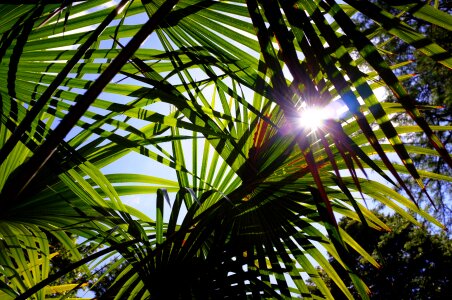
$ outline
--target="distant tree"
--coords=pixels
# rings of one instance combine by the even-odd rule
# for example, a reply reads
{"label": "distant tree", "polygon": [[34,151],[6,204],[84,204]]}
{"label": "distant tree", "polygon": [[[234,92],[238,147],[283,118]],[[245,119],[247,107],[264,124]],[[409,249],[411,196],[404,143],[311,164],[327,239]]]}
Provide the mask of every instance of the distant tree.
{"label": "distant tree", "polygon": [[[69,250],[56,238],[53,235],[46,233],[49,243],[49,249],[51,254],[54,255],[50,261],[51,270],[50,274],[55,274],[74,262],[75,259]],[[78,268],[69,272],[68,272],[63,276],[54,281],[55,285],[73,284],[77,283],[79,285],[64,293],[66,297],[75,296],[80,288],[85,288],[89,285],[89,281],[95,278],[90,278],[82,268]],[[88,245],[77,245],[77,236],[71,234],[70,238],[72,241],[73,247],[78,247],[79,251],[85,255],[93,254],[93,248]]]}
{"label": "distant tree", "polygon": [[[74,296],[82,289],[85,291],[90,291],[94,293],[96,297],[101,297],[108,291],[113,294],[110,287],[115,280],[117,276],[123,269],[123,265],[117,266],[112,270],[109,269],[118,261],[115,258],[110,260],[98,267],[89,275],[79,268],[67,273],[54,282],[61,285],[75,283],[79,283],[79,286],[65,293],[65,297]],[[69,251],[63,246],[61,242],[52,235],[48,234],[49,245],[51,253],[56,254],[50,261],[51,270],[51,274],[54,274],[60,271],[72,263],[73,263],[74,259]],[[96,248],[89,244],[85,245],[76,245],[77,236],[73,235],[71,237],[74,247],[79,247],[79,251],[86,257],[96,252]],[[109,297],[101,299],[109,299]]]}
{"label": "distant tree", "polygon": [[124,268],[124,264],[120,264],[120,266],[115,268],[111,268],[116,262],[117,264],[117,259],[114,259],[109,262],[96,271],[95,279],[90,280],[90,288],[89,286],[90,291],[94,292],[96,297],[102,299],[114,299],[114,297],[117,293],[117,286],[112,288],[112,284],[116,279],[118,275],[122,272]]}
{"label": "distant tree", "polygon": [[[383,221],[392,228],[392,232],[385,233],[366,228],[359,222],[348,219],[342,219],[339,225],[361,245],[381,264],[381,268],[377,269],[355,252],[351,254],[356,264],[357,272],[368,285],[371,291],[371,299],[446,299],[452,295],[452,241],[444,234],[432,234],[424,228],[418,227],[396,215],[390,216],[380,215]],[[331,280],[322,274],[335,299],[345,299],[343,294]],[[345,284],[349,287],[353,295],[359,298],[350,281],[344,279]],[[340,270],[339,263],[333,259],[329,259],[333,266]],[[347,278],[346,274],[339,274],[343,278]]]}

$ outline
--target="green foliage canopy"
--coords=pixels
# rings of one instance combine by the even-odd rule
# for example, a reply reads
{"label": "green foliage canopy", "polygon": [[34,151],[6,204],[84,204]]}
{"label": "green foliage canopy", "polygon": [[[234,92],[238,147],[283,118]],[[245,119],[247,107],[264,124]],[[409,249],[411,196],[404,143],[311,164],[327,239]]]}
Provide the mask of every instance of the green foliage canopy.
{"label": "green foliage canopy", "polygon": [[[355,221],[345,219],[340,222],[340,226],[370,253],[381,262],[382,266],[378,269],[368,263],[358,255],[353,256],[357,263],[357,269],[364,281],[369,283],[372,293],[372,299],[388,299],[392,298],[403,299],[445,299],[452,293],[452,283],[450,277],[450,272],[452,265],[452,241],[444,234],[431,234],[424,228],[417,227],[397,216],[384,216],[380,218],[394,230],[387,233],[366,230],[362,225]],[[326,276],[326,283],[331,289],[335,299],[344,299],[343,295]],[[346,283],[353,290],[350,282]],[[355,297],[360,295],[353,291]],[[344,273],[342,278],[347,278]]]}
{"label": "green foliage canopy", "polygon": [[[450,125],[429,126],[393,70],[399,67],[384,58],[381,48],[370,40],[379,31],[386,32],[448,68],[452,66],[450,53],[388,11],[366,1],[347,0],[345,5],[332,1],[218,1],[208,0],[158,1],[120,1],[94,0],[58,3],[21,1],[0,5],[0,86],[1,108],[0,139],[0,297],[22,299],[46,299],[47,295],[77,287],[79,283],[55,286],[55,280],[80,266],[88,276],[104,260],[119,256],[116,266],[127,264],[105,297],[137,299],[191,297],[272,298],[313,297],[305,281],[310,278],[326,298],[333,298],[315,265],[319,265],[349,299],[353,297],[336,270],[321,251],[327,250],[348,273],[360,295],[367,299],[368,289],[356,273],[350,251],[357,251],[376,265],[370,254],[337,227],[336,214],[348,216],[378,230],[388,227],[363,204],[364,197],[375,199],[415,224],[420,224],[405,208],[442,228],[440,223],[416,206],[415,199],[401,177],[407,173],[427,196],[423,183],[426,177],[450,181],[450,176],[416,169],[409,153],[436,155],[452,166],[452,159],[435,132],[450,130]],[[116,173],[103,171],[133,152],[170,169],[176,175],[169,179],[157,171],[150,174],[133,174],[133,168]],[[313,130],[299,125],[300,113],[307,108],[323,108],[343,104],[346,114],[325,120],[320,128]],[[419,5],[408,1],[408,14],[449,30],[452,17],[427,4]],[[70,250],[74,262],[57,273],[49,274],[51,254],[46,230]],[[148,195],[154,209],[152,217],[123,203],[123,195]],[[433,148],[411,147],[409,152],[400,136],[413,132],[423,132]],[[375,32],[361,32],[349,17],[359,10],[376,24]],[[71,233],[96,246],[97,252],[87,256],[71,246]],[[373,92],[381,84],[391,89],[398,103],[381,103]],[[406,113],[416,125],[397,126],[390,120],[393,113]],[[398,185],[408,194],[407,198],[391,189]],[[393,3],[395,10],[406,9]],[[371,171],[379,180],[367,176]],[[390,154],[399,159],[391,162]]]}

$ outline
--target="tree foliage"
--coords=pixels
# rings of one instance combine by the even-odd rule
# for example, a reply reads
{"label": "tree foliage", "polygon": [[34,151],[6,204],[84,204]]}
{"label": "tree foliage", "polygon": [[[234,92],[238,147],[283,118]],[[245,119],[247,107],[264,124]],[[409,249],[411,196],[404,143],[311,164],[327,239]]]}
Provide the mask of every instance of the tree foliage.
{"label": "tree foliage", "polygon": [[[364,203],[369,197],[392,209],[414,224],[420,224],[413,213],[443,229],[441,223],[417,206],[412,192],[402,178],[404,173],[415,181],[426,198],[428,193],[423,182],[429,178],[451,181],[451,176],[416,168],[412,154],[437,156],[452,166],[451,156],[437,134],[451,129],[450,125],[429,125],[419,107],[402,85],[403,76],[394,71],[401,66],[392,62],[371,38],[383,31],[420,51],[425,56],[450,69],[452,58],[447,50],[401,20],[396,12],[407,10],[414,17],[450,31],[451,16],[427,4],[410,1],[388,1],[390,11],[367,1],[266,1],[162,0],[123,1],[92,0],[88,1],[18,1],[0,6],[0,94],[1,100],[0,143],[0,298],[43,299],[60,292],[67,292],[85,281],[57,285],[59,278],[81,267],[87,282],[104,261],[118,259],[105,273],[108,278],[124,265],[104,296],[117,299],[202,298],[312,298],[307,281],[309,277],[326,299],[333,296],[316,268],[318,264],[348,298],[353,297],[338,272],[344,268],[362,298],[368,298],[368,288],[358,275],[350,252],[355,250],[375,264],[371,256],[337,226],[336,215],[344,215],[380,231],[388,228]],[[50,271],[53,254],[46,233],[50,233],[69,251],[74,262],[54,273]],[[316,130],[299,124],[309,111],[334,107],[345,113],[327,117]],[[124,196],[137,195],[153,204],[150,214],[124,204]],[[433,148],[405,145],[402,136],[422,131]],[[358,10],[375,24],[373,31],[363,33],[351,18]],[[382,84],[390,89],[398,102],[386,103],[378,100],[373,91]],[[97,250],[84,254],[83,244],[74,247],[70,236],[77,235]],[[400,126],[392,120],[393,114],[407,114],[415,125]],[[149,163],[149,172],[136,172],[128,160],[139,155],[141,166]],[[325,250],[340,262],[340,267],[333,266],[321,251]],[[393,191],[399,186],[407,195]]]}
{"label": "tree foliage", "polygon": [[[381,33],[373,37],[374,41],[383,47],[386,58],[396,64],[402,64],[395,72],[404,78],[402,82],[404,86],[416,101],[417,105],[425,105],[427,109],[423,111],[424,118],[431,124],[438,125],[447,125],[452,123],[452,75],[448,68],[439,64],[427,56],[423,55],[419,50],[385,33]],[[451,208],[450,190],[452,189],[450,182],[445,182],[440,180],[428,179],[425,183],[429,188],[433,203],[422,197],[419,198],[421,204],[426,207],[446,225],[450,228],[451,222],[450,216]],[[452,41],[449,31],[439,26],[414,17],[408,10],[400,15],[400,18],[418,31],[423,33],[449,52],[452,50]],[[433,156],[412,154],[415,165],[419,168],[442,174],[451,174],[451,170],[445,161]],[[429,144],[423,133],[413,133],[404,137],[406,144],[416,146]],[[361,29],[370,31],[376,28],[365,15],[357,14],[354,17]],[[447,149],[451,152],[451,131],[445,131],[438,134]],[[439,10],[450,15],[452,11],[450,4],[446,1],[437,1],[435,5]],[[412,124],[412,120],[404,114],[396,115],[394,121],[405,125]],[[408,177],[406,183],[414,194],[421,194],[419,187]],[[394,13],[398,12],[383,1],[373,1]],[[397,100],[390,92],[386,101],[397,102]]]}
{"label": "tree foliage", "polygon": [[[364,281],[369,283],[373,299],[445,299],[452,293],[452,282],[450,276],[450,270],[452,266],[452,241],[444,233],[438,234],[432,234],[425,228],[417,227],[395,215],[382,217],[386,224],[392,228],[392,232],[385,232],[370,231],[354,220],[344,219],[340,222],[340,226],[381,263],[381,267],[376,268],[367,262],[360,255],[354,254],[357,265],[357,269]],[[327,277],[325,277],[326,283],[331,289],[335,299],[344,299],[343,295]],[[353,290],[352,282],[345,283]],[[353,291],[354,296],[358,296],[357,292]],[[347,278],[344,273],[342,278]],[[332,264],[338,264],[337,260]]]}

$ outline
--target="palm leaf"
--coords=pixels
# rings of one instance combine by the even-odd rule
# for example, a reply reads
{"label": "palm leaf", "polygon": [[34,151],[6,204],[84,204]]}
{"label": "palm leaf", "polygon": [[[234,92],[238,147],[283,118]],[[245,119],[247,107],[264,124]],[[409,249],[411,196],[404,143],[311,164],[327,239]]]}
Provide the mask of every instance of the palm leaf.
{"label": "palm leaf", "polygon": [[[416,169],[409,154],[435,155],[450,163],[450,156],[433,131],[450,130],[450,126],[429,126],[422,117],[421,111],[404,91],[400,82],[411,74],[395,75],[393,71],[409,62],[393,65],[383,59],[382,48],[372,43],[371,37],[384,31],[414,47],[443,65],[450,66],[450,54],[388,12],[367,1],[347,0],[348,6],[331,1],[216,1],[212,0],[150,1],[122,1],[109,9],[107,0],[58,2],[46,0],[34,5],[24,1],[0,5],[0,79],[1,119],[0,132],[1,242],[6,245],[1,251],[0,291],[10,296],[44,298],[53,281],[81,265],[87,274],[114,256],[119,260],[106,271],[126,264],[109,291],[117,299],[173,297],[290,298],[320,298],[310,294],[308,279],[312,281],[326,298],[333,298],[319,275],[318,266],[326,272],[349,299],[352,295],[324,254],[329,252],[348,272],[363,298],[370,292],[355,274],[348,251],[356,251],[378,267],[378,263],[337,226],[336,217],[347,216],[367,224],[370,230],[389,230],[365,205],[365,199],[376,200],[418,225],[416,214],[441,227],[440,223],[416,206],[400,176],[407,173],[422,186],[424,178],[452,181],[449,176]],[[43,230],[56,236],[67,248],[71,248],[66,232],[77,235],[104,249],[84,258],[74,249],[75,263],[50,276],[48,246]],[[349,111],[340,119],[330,120],[314,132],[298,125],[300,106],[324,107],[344,101]],[[134,170],[108,171],[128,160],[130,153],[138,153],[143,161],[151,160],[173,172],[170,176],[156,169],[149,174],[134,174]],[[402,8],[395,3],[391,5],[434,25],[449,29],[449,17],[426,4]],[[123,203],[124,195],[146,195],[153,208],[150,216]],[[424,131],[435,149],[404,145],[404,134]],[[367,15],[377,24],[374,32],[359,33],[350,17],[357,12]],[[399,100],[397,104],[381,103],[373,91],[382,84],[390,88]],[[397,127],[390,117],[394,113],[408,113],[418,125]],[[395,182],[407,191],[408,198],[394,191]],[[58,288],[69,290],[83,283],[69,283]],[[399,156],[401,163],[390,162],[390,154]],[[373,170],[381,179],[366,178]],[[371,69],[364,72],[359,68],[366,63]]]}

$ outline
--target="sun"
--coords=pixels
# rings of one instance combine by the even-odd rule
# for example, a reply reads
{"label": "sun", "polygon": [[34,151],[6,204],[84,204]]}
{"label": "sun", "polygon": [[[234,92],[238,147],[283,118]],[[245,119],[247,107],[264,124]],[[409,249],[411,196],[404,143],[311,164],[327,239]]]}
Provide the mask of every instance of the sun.
{"label": "sun", "polygon": [[333,118],[333,112],[331,109],[319,107],[308,107],[304,108],[300,111],[300,115],[298,119],[298,124],[305,128],[311,129],[311,131],[315,131],[322,126],[325,120]]}

